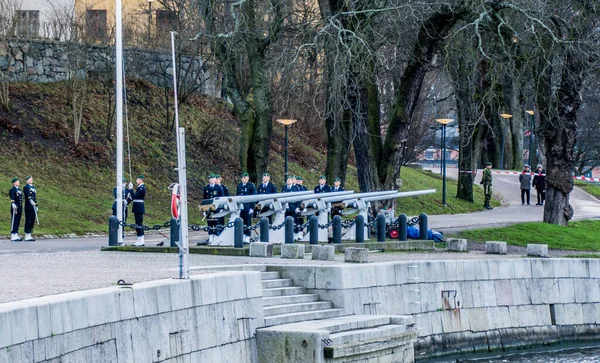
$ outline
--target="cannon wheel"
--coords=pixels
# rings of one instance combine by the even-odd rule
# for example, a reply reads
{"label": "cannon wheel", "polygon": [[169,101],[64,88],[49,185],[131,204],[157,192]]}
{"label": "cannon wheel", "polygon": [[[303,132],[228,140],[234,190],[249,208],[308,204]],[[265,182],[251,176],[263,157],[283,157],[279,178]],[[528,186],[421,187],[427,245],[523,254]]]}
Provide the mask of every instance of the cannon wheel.
{"label": "cannon wheel", "polygon": [[389,229],[388,233],[388,237],[391,239],[398,239],[400,234],[399,229],[400,228],[394,227],[393,227]]}

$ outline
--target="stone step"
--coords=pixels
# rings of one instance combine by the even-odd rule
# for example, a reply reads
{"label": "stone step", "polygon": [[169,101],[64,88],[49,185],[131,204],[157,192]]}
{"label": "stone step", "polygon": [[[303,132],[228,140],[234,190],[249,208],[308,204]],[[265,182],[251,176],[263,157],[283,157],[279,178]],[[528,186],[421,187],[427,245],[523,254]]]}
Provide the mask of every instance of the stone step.
{"label": "stone step", "polygon": [[365,315],[350,315],[327,320],[327,325],[322,328],[333,334],[360,329],[367,329],[390,324],[391,320],[389,316]]}
{"label": "stone step", "polygon": [[292,295],[304,294],[306,293],[306,289],[302,287],[277,287],[279,288],[275,288],[263,289],[262,294],[263,292],[263,297],[281,296]]}
{"label": "stone step", "polygon": [[407,331],[406,326],[393,324],[389,324],[370,328],[352,330],[335,333],[330,335],[331,345],[338,345],[349,344],[357,342],[382,338],[391,337],[401,334]]}
{"label": "stone step", "polygon": [[324,310],[332,308],[333,304],[329,301],[316,301],[318,302],[313,302],[297,303],[264,307],[264,317],[271,316],[291,313],[300,312],[315,311],[320,310]]}
{"label": "stone step", "polygon": [[321,310],[305,312],[299,312],[265,317],[265,326],[271,326],[283,324],[313,320],[326,319],[341,316],[346,314],[344,309],[327,309],[325,310]]}
{"label": "stone step", "polygon": [[302,294],[298,295],[277,296],[271,297],[263,297],[263,306],[266,307],[270,306],[279,305],[298,303],[311,302],[318,301],[319,299],[318,295],[314,294]]}
{"label": "stone step", "polygon": [[281,276],[280,272],[276,271],[271,271],[273,272],[261,272],[261,279],[263,280],[280,279],[281,277]]}
{"label": "stone step", "polygon": [[289,279],[271,279],[269,280],[263,280],[262,283],[262,288],[264,289],[269,288],[284,287],[288,287],[293,286],[293,280]]}
{"label": "stone step", "polygon": [[[390,336],[388,336],[338,345],[330,345],[323,348],[324,355],[325,359],[332,359],[350,357],[354,358],[357,356],[375,352],[379,352],[390,351],[409,344],[416,338],[416,332],[410,331]],[[342,360],[346,361],[347,358]]]}

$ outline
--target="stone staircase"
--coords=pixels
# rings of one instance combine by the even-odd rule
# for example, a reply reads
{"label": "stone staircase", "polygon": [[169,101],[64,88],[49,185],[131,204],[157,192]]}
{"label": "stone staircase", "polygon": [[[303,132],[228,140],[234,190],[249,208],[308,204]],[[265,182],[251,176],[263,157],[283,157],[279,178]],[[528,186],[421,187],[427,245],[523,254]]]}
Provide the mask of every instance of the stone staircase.
{"label": "stone staircase", "polygon": [[306,288],[294,286],[292,279],[282,279],[279,272],[261,272],[262,280],[265,327],[257,331],[257,343],[259,347],[259,362],[328,362],[337,362],[358,361],[366,363],[384,362],[414,362],[413,342],[417,335],[410,327],[415,324],[411,316],[349,315],[343,309],[335,308],[330,301],[321,301],[318,295],[307,293]]}

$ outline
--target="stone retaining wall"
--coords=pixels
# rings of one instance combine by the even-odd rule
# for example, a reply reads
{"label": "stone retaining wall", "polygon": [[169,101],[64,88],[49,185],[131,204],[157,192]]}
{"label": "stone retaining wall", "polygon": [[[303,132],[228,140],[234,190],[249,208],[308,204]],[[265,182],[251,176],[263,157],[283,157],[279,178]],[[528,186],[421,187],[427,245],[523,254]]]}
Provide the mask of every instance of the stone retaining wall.
{"label": "stone retaining wall", "polygon": [[[11,38],[9,39],[0,39],[0,70],[9,76],[10,81],[41,83],[49,83],[67,80],[70,75],[114,79],[115,47],[89,44],[43,40],[21,39]],[[172,62],[171,53],[134,48],[124,48],[125,75],[126,79],[136,78],[145,80],[155,85],[172,87]],[[179,79],[185,82],[185,89],[197,88],[199,92],[215,97],[220,97],[220,82],[217,76],[207,68],[200,57],[181,55],[177,70]]]}
{"label": "stone retaining wall", "polygon": [[270,269],[282,271],[282,278],[292,278],[295,285],[307,287],[311,293],[318,293],[321,299],[332,301],[336,307],[342,307],[352,314],[388,314],[393,315],[412,314],[416,317],[419,342],[414,344],[418,355],[424,353],[431,356],[456,352],[478,350],[573,339],[598,339],[600,335],[600,259],[495,259],[489,260],[416,261],[356,265],[318,266],[271,266]]}
{"label": "stone retaining wall", "polygon": [[162,280],[136,284],[130,287],[115,287],[50,296],[4,304],[0,304],[0,363],[38,362],[171,362],[256,362],[256,329],[264,324],[260,272],[234,272],[206,273],[192,276],[190,280]]}

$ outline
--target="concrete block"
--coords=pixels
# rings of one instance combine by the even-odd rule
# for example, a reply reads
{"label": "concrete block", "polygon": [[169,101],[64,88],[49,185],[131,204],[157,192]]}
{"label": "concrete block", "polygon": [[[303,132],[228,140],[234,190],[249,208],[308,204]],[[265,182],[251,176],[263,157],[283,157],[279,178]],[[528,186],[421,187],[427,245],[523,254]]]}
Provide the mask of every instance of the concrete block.
{"label": "concrete block", "polygon": [[531,301],[530,282],[532,280],[526,279],[515,279],[511,281],[512,297],[512,301],[514,305],[526,305],[531,304],[532,300]]}
{"label": "concrete block", "polygon": [[462,252],[467,252],[468,250],[468,246],[467,241],[466,239],[450,238],[448,239],[447,240],[447,250],[449,251]]}
{"label": "concrete block", "polygon": [[250,243],[249,256],[252,257],[272,257],[273,255],[273,244],[269,243],[259,242],[252,242],[254,243]]}
{"label": "concrete block", "polygon": [[132,289],[128,288],[120,288],[116,293],[118,303],[119,307],[120,320],[126,320],[135,318],[134,293]]}
{"label": "concrete block", "polygon": [[364,263],[368,262],[369,258],[369,254],[368,249],[364,248],[346,248],[345,251],[345,262],[358,263]]}
{"label": "concrete block", "polygon": [[[51,336],[52,332],[50,304],[42,299],[37,307],[38,325],[38,333],[40,339],[46,337]],[[0,325],[2,322],[0,317],[0,319]]]}
{"label": "concrete block", "polygon": [[173,311],[190,308],[193,304],[192,283],[188,280],[173,280],[170,286],[171,303]]}
{"label": "concrete block", "polygon": [[556,322],[557,325],[574,325],[583,324],[583,317],[582,304],[555,304]]}
{"label": "concrete block", "polygon": [[245,272],[246,286],[246,295],[248,299],[257,298],[262,298],[262,288],[261,277],[260,272]]}
{"label": "concrete block", "polygon": [[511,321],[508,306],[503,306],[499,307],[487,308],[488,324],[488,329],[498,329],[509,328],[511,325]]}
{"label": "concrete block", "polygon": [[473,309],[469,309],[469,323],[470,329],[474,332],[486,331],[489,330],[488,325],[488,319],[487,308],[475,308]]}
{"label": "concrete block", "polygon": [[596,303],[600,302],[600,289],[598,289],[598,281],[594,279],[573,279],[575,298],[575,302],[582,303]]}
{"label": "concrete block", "polygon": [[507,243],[505,242],[493,241],[487,241],[486,244],[486,253],[489,254],[507,254]]}
{"label": "concrete block", "polygon": [[132,289],[134,293],[134,306],[135,316],[139,318],[149,315],[153,315],[158,314],[158,300],[156,287],[152,287],[144,284],[139,284],[139,286],[133,285]]}
{"label": "concrete block", "polygon": [[589,265],[589,259],[568,259],[569,263],[569,277],[574,278],[587,278],[590,276]]}
{"label": "concrete block", "polygon": [[556,302],[565,304],[569,303],[575,303],[575,292],[574,283],[572,279],[566,279],[558,279],[559,298]]}
{"label": "concrete block", "polygon": [[[8,318],[8,322],[7,326],[12,330],[10,342],[9,346],[20,344],[27,341],[37,339],[39,338],[38,329],[37,304],[31,300],[27,300],[5,304],[9,306],[7,313]],[[6,334],[3,330],[0,334]]]}
{"label": "concrete block", "polygon": [[305,244],[282,244],[281,247],[281,258],[286,259],[304,259],[305,248]]}
{"label": "concrete block", "polygon": [[508,306],[513,305],[511,280],[494,280],[495,286],[495,293],[497,300],[497,306]]}
{"label": "concrete block", "polygon": [[582,310],[583,324],[596,324],[596,319],[597,315],[596,310],[597,308],[596,304],[582,304]]}
{"label": "concrete block", "polygon": [[496,262],[498,270],[497,273],[497,279],[514,279],[515,277],[515,270],[513,260],[501,260],[497,259],[499,260],[491,260],[487,262]]}
{"label": "concrete block", "polygon": [[590,259],[589,261],[588,259],[588,264],[590,276],[590,278],[600,278],[600,260],[598,259]]}
{"label": "concrete block", "polygon": [[536,257],[549,257],[548,249],[548,245],[546,244],[527,244],[527,256]]}
{"label": "concrete block", "polygon": [[217,301],[217,286],[215,281],[211,274],[203,275],[198,277],[199,283],[200,281],[201,295],[202,305],[205,306],[211,304],[215,304]]}
{"label": "concrete block", "polygon": [[246,299],[247,295],[246,294],[246,278],[245,273],[239,272],[231,274],[225,278],[227,286],[227,300],[230,301],[237,300]]}
{"label": "concrete block", "polygon": [[514,274],[515,279],[528,279],[532,278],[532,275],[531,260],[527,259],[523,260],[514,260],[512,261],[514,268],[515,276]]}
{"label": "concrete block", "polygon": [[559,285],[557,279],[532,279],[530,283],[531,302],[534,304],[555,304],[559,302]]}
{"label": "concrete block", "polygon": [[318,260],[333,261],[335,258],[335,248],[334,246],[322,245],[313,245],[312,248],[312,259],[314,260]]}
{"label": "concrete block", "polygon": [[444,261],[445,269],[445,276],[447,277],[447,281],[465,281],[464,274],[464,261],[448,260]]}
{"label": "concrete block", "polygon": [[[80,300],[85,300],[87,307],[87,312],[89,325],[85,326],[82,324],[81,328],[119,321],[119,306],[117,296],[115,290],[111,288],[109,292],[108,289],[95,290],[89,291],[89,293]],[[74,316],[73,319],[73,326],[74,330],[80,328],[76,326],[78,322]]]}
{"label": "concrete block", "polygon": [[575,259],[552,259],[552,267],[553,273],[552,277],[563,278],[573,277],[575,276],[571,276],[570,268],[571,262]]}
{"label": "concrete block", "polygon": [[[530,259],[532,274],[532,278],[549,278],[554,277],[554,260],[546,259]],[[567,272],[568,274],[568,269]]]}

